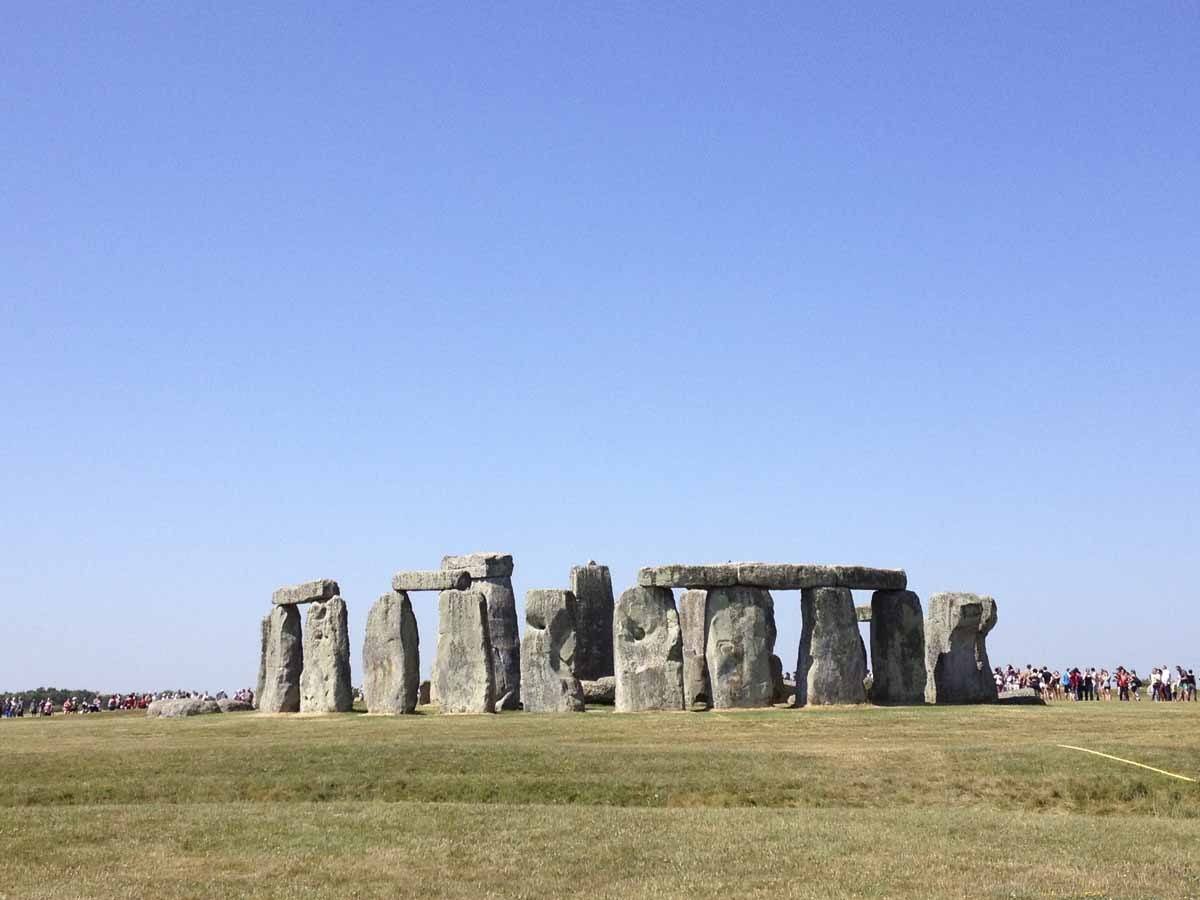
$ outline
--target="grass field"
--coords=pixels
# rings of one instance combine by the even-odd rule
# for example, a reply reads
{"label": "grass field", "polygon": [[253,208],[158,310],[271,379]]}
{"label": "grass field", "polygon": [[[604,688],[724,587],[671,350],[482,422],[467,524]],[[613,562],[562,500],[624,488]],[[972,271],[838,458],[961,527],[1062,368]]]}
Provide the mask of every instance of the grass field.
{"label": "grass field", "polygon": [[775,710],[737,713],[537,716],[515,713],[492,717],[262,716],[247,712],[173,721],[114,714],[0,721],[0,898],[327,898],[522,896],[1200,897],[1200,786],[1054,746],[1062,742],[1087,747],[1200,778],[1200,704],[1092,704],[1031,707]]}

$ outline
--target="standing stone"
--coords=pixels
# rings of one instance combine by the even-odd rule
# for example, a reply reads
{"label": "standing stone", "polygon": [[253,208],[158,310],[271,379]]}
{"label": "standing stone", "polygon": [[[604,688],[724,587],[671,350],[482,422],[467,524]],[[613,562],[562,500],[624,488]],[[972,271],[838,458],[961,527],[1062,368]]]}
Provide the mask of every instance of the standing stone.
{"label": "standing stone", "polygon": [[432,702],[431,691],[431,680],[425,680],[420,682],[418,692],[418,705],[424,706],[428,705]]}
{"label": "standing stone", "polygon": [[495,687],[493,676],[493,652],[489,635],[488,606],[483,592],[448,590],[439,595],[438,639],[431,690],[436,697],[441,711],[445,713],[494,713]]}
{"label": "standing stone", "polygon": [[708,590],[705,617],[705,654],[713,708],[761,708],[771,704],[774,691],[770,661],[776,636],[772,596],[766,589],[747,586],[733,586]]}
{"label": "standing stone", "polygon": [[263,682],[259,695],[259,709],[264,712],[276,713],[285,712],[298,712],[300,708],[300,684],[304,661],[301,622],[299,610],[295,605],[276,606],[265,620],[267,624],[263,668]]}
{"label": "standing stone", "polygon": [[708,590],[691,589],[685,591],[680,598],[678,609],[682,638],[683,660],[684,704],[687,709],[709,708],[712,704],[712,695],[705,652],[707,631],[706,612]]}
{"label": "standing stone", "polygon": [[919,597],[911,591],[877,591],[872,596],[870,611],[871,668],[872,674],[871,702],[883,705],[911,705],[923,703],[927,677],[926,671],[924,622]]}
{"label": "standing stone", "polygon": [[267,614],[261,621],[260,660],[255,692],[253,700],[253,704],[257,709],[260,704],[266,683],[267,661],[268,646],[271,633],[271,615]]}
{"label": "standing stone", "polygon": [[573,592],[565,590],[532,590],[526,593],[525,604],[526,625],[521,651],[523,709],[528,712],[582,712],[585,708],[582,688],[572,669],[576,652],[576,602]]}
{"label": "standing stone", "polygon": [[796,675],[796,702],[798,706],[865,703],[866,699],[864,681],[866,675],[865,656],[852,594],[848,588],[805,588],[801,594],[803,624]]}
{"label": "standing stone", "polygon": [[614,674],[613,646],[613,623],[614,600],[609,568],[591,561],[587,565],[572,567],[570,574],[571,591],[576,599],[576,634],[575,675],[582,680],[594,680]]}
{"label": "standing stone", "polygon": [[997,622],[996,604],[993,598],[969,593],[938,593],[930,597],[925,623],[926,668],[927,672],[925,698],[928,703],[980,703],[997,701],[997,692],[986,649],[986,636]]}
{"label": "standing stone", "polygon": [[419,683],[419,638],[417,624],[408,595],[401,591],[393,591],[379,597],[368,614],[362,655],[364,699],[369,713],[398,714],[410,713],[417,707]]}
{"label": "standing stone", "polygon": [[300,684],[300,712],[350,712],[353,704],[346,603],[339,595],[328,600],[311,603],[307,613],[304,632],[304,664]]}
{"label": "standing stone", "polygon": [[619,712],[647,710],[683,710],[683,672],[682,643],[678,615],[670,588],[638,586],[624,591],[614,608],[615,709]]}
{"label": "standing stone", "polygon": [[513,561],[511,555],[496,553],[473,553],[475,554],[442,557],[442,569],[464,569],[472,576],[470,591],[482,593],[487,601],[488,628],[491,645],[494,690],[496,699],[505,698],[504,709],[516,709],[520,701],[520,642],[515,597],[511,580]]}

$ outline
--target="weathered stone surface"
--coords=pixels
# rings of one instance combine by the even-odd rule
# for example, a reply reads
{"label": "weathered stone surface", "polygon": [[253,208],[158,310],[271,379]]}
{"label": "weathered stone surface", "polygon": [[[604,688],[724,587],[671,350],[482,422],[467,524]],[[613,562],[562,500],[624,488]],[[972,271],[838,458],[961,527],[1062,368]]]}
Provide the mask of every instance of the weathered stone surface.
{"label": "weathered stone surface", "polygon": [[441,565],[442,570],[458,569],[466,571],[472,578],[487,578],[511,576],[514,569],[513,557],[509,554],[490,552],[479,552],[465,555],[448,555],[443,557]]}
{"label": "weathered stone surface", "polygon": [[445,713],[494,713],[495,683],[493,677],[493,654],[489,633],[487,599],[479,590],[463,591],[449,590],[439,594],[438,640],[433,675],[432,690],[436,695],[440,710]]}
{"label": "weathered stone surface", "polygon": [[554,589],[528,590],[525,599],[526,626],[521,649],[523,710],[534,713],[581,712],[585,708],[582,688],[573,671],[576,649],[576,599],[571,591]]}
{"label": "weathered stone surface", "polygon": [[712,707],[712,698],[706,655],[707,632],[706,611],[708,590],[687,590],[680,597],[678,609],[682,640],[683,657],[684,705],[688,709]]}
{"label": "weathered stone surface", "polygon": [[466,590],[471,585],[471,575],[464,569],[441,569],[424,571],[402,571],[395,574],[392,579],[392,589],[397,592],[459,590]]}
{"label": "weathered stone surface", "polygon": [[321,579],[291,586],[281,587],[273,592],[272,601],[274,605],[294,605],[325,601],[339,595],[340,589],[336,581],[328,579]]}
{"label": "weathered stone surface", "polygon": [[495,698],[504,700],[504,709],[516,709],[521,700],[520,679],[520,642],[515,597],[511,580],[513,561],[511,555],[494,553],[477,553],[468,555],[443,557],[442,566],[446,569],[464,569],[472,575],[471,591],[483,592],[487,604],[489,636],[493,663],[493,686]]}
{"label": "weathered stone surface", "polygon": [[197,698],[185,698],[183,699],[164,699],[152,701],[147,708],[146,713],[147,717],[186,717],[204,714],[223,712],[220,706],[216,700],[204,700]]}
{"label": "weathered stone surface", "polygon": [[871,702],[883,705],[910,705],[923,703],[927,677],[926,673],[924,623],[920,601],[916,594],[909,591],[878,591],[873,594],[870,609],[871,667],[872,675]]}
{"label": "weathered stone surface", "polygon": [[363,677],[362,688],[368,712],[393,715],[411,713],[418,703],[419,673],[419,638],[417,624],[409,597],[402,591],[394,591],[380,596],[368,614],[362,656]]}
{"label": "weathered stone surface", "polygon": [[857,619],[860,623],[869,622],[872,620],[872,607],[869,605],[859,605],[855,607]]}
{"label": "weathered stone surface", "polygon": [[304,662],[300,612],[294,605],[276,606],[267,618],[268,627],[262,687],[258,695],[258,708],[264,712],[276,713],[300,711],[300,681]]}
{"label": "weathered stone surface", "polygon": [[246,701],[229,698],[219,698],[216,702],[221,712],[239,712],[250,711],[254,708],[252,704]]}
{"label": "weathered stone surface", "polygon": [[616,672],[615,706],[618,712],[646,710],[683,710],[683,673],[682,644],[678,615],[671,590],[667,588],[638,586],[623,592],[614,608],[614,660]]}
{"label": "weathered stone surface", "polygon": [[432,702],[431,689],[431,681],[425,680],[420,682],[418,690],[418,705],[423,706],[428,705]]}
{"label": "weathered stone surface", "polygon": [[796,702],[798,706],[862,703],[866,701],[864,682],[866,676],[865,655],[851,591],[845,588],[818,587],[806,589],[801,594],[803,625],[796,674]]}
{"label": "weathered stone surface", "polygon": [[790,688],[784,679],[784,673],[782,661],[778,655],[772,654],[770,658],[772,685],[772,691],[771,704],[779,704],[788,702],[788,698],[794,691],[794,683]]}
{"label": "weathered stone surface", "polygon": [[616,680],[615,676],[606,676],[593,680],[580,681],[586,705],[613,705],[615,701]]}
{"label": "weathered stone surface", "polygon": [[570,572],[571,590],[576,599],[576,633],[575,674],[582,680],[593,680],[614,674],[613,649],[613,621],[614,599],[609,568],[591,561],[586,565],[573,567]]}
{"label": "weathered stone surface", "polygon": [[853,590],[904,590],[907,586],[907,576],[905,570],[889,569],[880,569],[862,566],[837,565],[833,567],[837,581],[836,586]]}
{"label": "weathered stone surface", "polygon": [[258,707],[262,697],[266,681],[267,650],[271,632],[271,615],[264,616],[261,622],[260,661],[254,697],[254,707]]}
{"label": "weathered stone surface", "polygon": [[504,695],[497,700],[495,702],[493,706],[493,712],[498,714],[504,710],[512,697],[511,692]]}
{"label": "weathered stone surface", "polygon": [[903,590],[908,584],[904,570],[880,569],[861,566],[747,562],[736,563],[696,565],[675,564],[641,569],[638,574],[638,585],[689,588],[711,588],[723,586],[743,585],[778,590],[793,590],[825,586],[867,590]]}
{"label": "weathered stone surface", "polygon": [[1014,690],[999,692],[998,697],[998,703],[1008,705],[1047,705],[1035,688],[1019,688]]}
{"label": "weathered stone surface", "polygon": [[925,620],[926,679],[925,698],[928,703],[975,703],[994,702],[997,698],[997,691],[986,649],[986,637],[997,621],[996,603],[993,598],[969,593],[936,593],[930,598]]}
{"label": "weathered stone surface", "polygon": [[304,650],[304,665],[300,681],[300,712],[348,712],[352,710],[353,698],[351,679],[350,654],[346,604],[339,595],[328,600],[310,605],[306,617],[303,640]]}
{"label": "weathered stone surface", "polygon": [[778,590],[796,590],[808,587],[834,585],[837,579],[835,567],[826,565],[747,562],[738,564],[738,583],[740,584]]}
{"label": "weathered stone surface", "polygon": [[737,583],[737,563],[692,565],[674,564],[640,569],[638,573],[638,585],[644,587],[665,587],[700,588],[733,585]]}
{"label": "weathered stone surface", "polygon": [[713,708],[744,708],[768,706],[772,703],[773,689],[770,662],[776,636],[773,601],[769,592],[762,588],[747,586],[736,586],[708,590],[705,615],[705,652]]}

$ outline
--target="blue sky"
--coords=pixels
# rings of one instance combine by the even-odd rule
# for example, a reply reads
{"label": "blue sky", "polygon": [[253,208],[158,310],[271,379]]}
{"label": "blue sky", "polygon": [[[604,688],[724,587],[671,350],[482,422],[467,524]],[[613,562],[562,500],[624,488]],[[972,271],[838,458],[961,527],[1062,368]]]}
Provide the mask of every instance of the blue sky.
{"label": "blue sky", "polygon": [[[1196,4],[788,5],[177,5],[28,4],[6,10],[0,69],[0,393],[4,406],[0,580],[6,624],[0,690],[52,684],[112,689],[245,686],[256,674],[258,622],[276,585],[337,577],[350,607],[355,672],[367,609],[397,568],[435,567],[443,553],[493,549],[515,553],[517,590],[565,585],[570,565],[594,558],[610,565],[619,590],[647,563],[743,559],[903,565],[921,598],[947,588],[992,593],[1000,604],[992,660],[1052,664],[1198,664],[1195,585],[1200,307],[1200,14]],[[791,669],[799,633],[798,595],[777,595],[781,655]],[[435,597],[416,595],[425,670],[434,651]]]}

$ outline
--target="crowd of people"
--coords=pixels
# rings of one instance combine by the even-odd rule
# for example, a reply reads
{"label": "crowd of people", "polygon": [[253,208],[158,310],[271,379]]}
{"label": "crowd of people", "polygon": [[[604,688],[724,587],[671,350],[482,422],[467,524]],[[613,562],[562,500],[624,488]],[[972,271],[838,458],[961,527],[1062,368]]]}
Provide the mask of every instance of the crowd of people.
{"label": "crowd of people", "polygon": [[1096,701],[1142,701],[1144,689],[1147,699],[1154,702],[1194,702],[1196,698],[1196,678],[1193,669],[1186,669],[1182,666],[1153,666],[1147,679],[1143,679],[1135,669],[1118,666],[1111,672],[1107,669],[1068,667],[1052,670],[1048,667],[1027,665],[1022,669],[1009,664],[1006,668],[996,667],[993,674],[998,691],[1007,692],[1023,689],[1033,689],[1045,700]]}
{"label": "crowd of people", "polygon": [[[229,696],[223,691],[213,695],[206,691],[162,691],[158,692],[119,694],[96,694],[65,697],[57,706],[52,699],[30,698],[18,694],[0,698],[0,718],[16,718],[28,716],[49,716],[57,712],[66,714],[124,710],[144,710],[156,699],[179,699],[192,698],[221,700]],[[253,703],[254,691],[248,687],[235,692],[232,699]]]}

